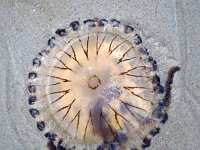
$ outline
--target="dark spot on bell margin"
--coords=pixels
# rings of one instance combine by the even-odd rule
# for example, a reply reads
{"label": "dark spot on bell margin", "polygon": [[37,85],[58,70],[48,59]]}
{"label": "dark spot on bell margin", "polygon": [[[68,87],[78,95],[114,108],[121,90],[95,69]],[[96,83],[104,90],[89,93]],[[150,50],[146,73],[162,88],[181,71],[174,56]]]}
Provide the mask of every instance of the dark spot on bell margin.
{"label": "dark spot on bell margin", "polygon": [[162,94],[160,93],[164,93],[164,87],[163,86],[159,84],[160,85],[157,85],[153,86],[153,90],[156,92]]}
{"label": "dark spot on bell margin", "polygon": [[39,131],[43,131],[45,128],[45,122],[43,121],[38,121],[37,123],[37,127]]}
{"label": "dark spot on bell margin", "polygon": [[37,73],[33,71],[31,73],[30,71],[28,75],[29,79],[33,79],[37,77]]}
{"label": "dark spot on bell margin", "polygon": [[44,56],[49,54],[50,51],[45,49],[38,53],[40,56]]}
{"label": "dark spot on bell margin", "polygon": [[153,57],[149,56],[148,59],[148,61],[151,61],[149,62],[153,61]]}
{"label": "dark spot on bell margin", "polygon": [[100,19],[99,22],[99,26],[103,26],[107,24],[108,22],[108,20],[104,19]]}
{"label": "dark spot on bell margin", "polygon": [[108,143],[106,144],[102,144],[97,147],[96,150],[117,150],[117,145],[113,143]]}
{"label": "dark spot on bell margin", "polygon": [[[109,141],[105,140],[103,141],[104,149],[107,150],[117,150],[117,143],[123,142],[122,133],[120,134],[122,135],[118,135],[122,137],[119,138],[118,136],[118,140],[120,141],[116,141],[116,136],[115,139],[113,141]],[[124,137],[124,136],[123,135],[123,137]],[[120,138],[121,138],[121,139],[120,140]]]}
{"label": "dark spot on bell margin", "polygon": [[126,25],[124,29],[124,32],[127,34],[129,34],[134,31],[134,28],[130,26]]}
{"label": "dark spot on bell margin", "polygon": [[77,31],[80,25],[78,21],[74,21],[70,23],[70,27],[71,27],[73,31]]}
{"label": "dark spot on bell margin", "polygon": [[164,87],[161,85],[159,85],[159,93],[164,93]]}
{"label": "dark spot on bell margin", "polygon": [[151,63],[152,65],[153,71],[156,71],[157,69],[157,63],[154,59]]}
{"label": "dark spot on bell margin", "polygon": [[170,105],[170,100],[171,98],[169,93],[166,93],[162,101],[163,105],[167,107]]}
{"label": "dark spot on bell margin", "polygon": [[144,149],[150,146],[151,142],[151,139],[148,139],[146,136],[143,141],[142,148]]}
{"label": "dark spot on bell margin", "polygon": [[95,26],[95,21],[91,19],[86,19],[88,20],[83,21],[83,23],[91,27],[95,27],[96,25]]}
{"label": "dark spot on bell margin", "polygon": [[163,115],[162,110],[164,107],[163,103],[161,102],[159,102],[158,106],[156,106],[155,110],[154,108],[153,114],[155,117],[160,119]]}
{"label": "dark spot on bell margin", "polygon": [[165,95],[162,101],[163,103],[163,105],[168,106],[169,106],[171,97],[171,93],[170,92],[166,92],[167,91],[168,91],[167,87],[165,87],[165,91]]}
{"label": "dark spot on bell margin", "polygon": [[104,150],[105,149],[105,145],[103,144],[99,145],[96,149],[97,150]]}
{"label": "dark spot on bell margin", "polygon": [[119,27],[120,21],[119,21],[115,19],[111,19],[112,26],[115,27]]}
{"label": "dark spot on bell margin", "polygon": [[166,112],[163,116],[161,123],[165,124],[168,119],[168,114]]}
{"label": "dark spot on bell margin", "polygon": [[98,150],[104,150],[104,145],[100,145],[95,149]]}
{"label": "dark spot on bell margin", "polygon": [[46,134],[45,132],[45,137],[49,139],[51,141],[55,141],[57,136],[57,135],[53,133],[47,132]]}
{"label": "dark spot on bell margin", "polygon": [[142,44],[142,40],[140,36],[137,34],[133,37],[133,40],[134,44],[138,45],[141,44]]}
{"label": "dark spot on bell margin", "polygon": [[68,150],[66,148],[60,145],[58,145],[57,148],[57,150]]}
{"label": "dark spot on bell margin", "polygon": [[28,100],[28,104],[31,105],[33,105],[34,104],[36,100],[36,96],[29,96]]}
{"label": "dark spot on bell margin", "polygon": [[156,74],[155,73],[152,77],[152,84],[157,85],[161,84],[160,83],[160,77]]}
{"label": "dark spot on bell margin", "polygon": [[40,67],[41,66],[41,62],[39,58],[34,58],[32,63],[34,67]]}
{"label": "dark spot on bell margin", "polygon": [[109,144],[106,146],[108,150],[117,150],[117,145],[113,143],[112,143],[110,144]]}
{"label": "dark spot on bell margin", "polygon": [[36,88],[35,85],[28,85],[28,89],[30,93],[35,93],[36,92]]}
{"label": "dark spot on bell margin", "polygon": [[62,37],[67,35],[67,33],[65,29],[57,29],[55,33]]}
{"label": "dark spot on bell margin", "polygon": [[143,46],[139,48],[139,52],[146,55],[149,55],[148,51],[147,53],[147,48]]}
{"label": "dark spot on bell margin", "polygon": [[47,146],[49,149],[50,150],[57,150],[55,144],[51,141],[50,140],[47,144]]}
{"label": "dark spot on bell margin", "polygon": [[60,139],[57,145],[57,150],[66,150],[66,148],[65,147],[61,145],[63,141],[64,140]]}
{"label": "dark spot on bell margin", "polygon": [[154,128],[156,129],[152,129],[150,132],[150,135],[154,136],[160,132],[160,128]]}
{"label": "dark spot on bell margin", "polygon": [[33,108],[29,109],[29,111],[32,117],[35,118],[36,118],[36,116],[40,114],[38,110]]}
{"label": "dark spot on bell margin", "polygon": [[115,136],[115,141],[118,142],[123,142],[127,140],[127,138],[125,134],[123,133],[117,133],[116,138]]}
{"label": "dark spot on bell margin", "polygon": [[51,49],[52,48],[55,46],[55,37],[51,37],[48,41],[48,47],[49,45]]}
{"label": "dark spot on bell margin", "polygon": [[157,70],[157,63],[150,55],[148,59],[148,60],[152,67],[152,70],[155,71]]}

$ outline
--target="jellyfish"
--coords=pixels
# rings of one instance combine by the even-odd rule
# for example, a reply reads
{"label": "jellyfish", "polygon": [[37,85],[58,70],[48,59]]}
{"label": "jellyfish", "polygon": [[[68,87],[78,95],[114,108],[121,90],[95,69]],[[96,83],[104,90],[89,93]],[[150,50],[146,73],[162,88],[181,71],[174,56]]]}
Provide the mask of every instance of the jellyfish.
{"label": "jellyfish", "polygon": [[135,150],[144,149],[150,146],[151,140],[155,135],[159,133],[161,127],[168,119],[167,111],[171,103],[171,91],[174,75],[176,71],[180,70],[179,66],[174,66],[169,69],[167,78],[164,87],[161,83],[157,70],[158,66],[156,61],[149,53],[147,49],[143,44],[142,38],[132,26],[123,24],[119,21],[115,19],[95,19],[86,20],[82,22],[76,21],[71,22],[68,27],[59,28],[55,31],[55,35],[48,40],[46,48],[39,52],[38,56],[32,60],[33,69],[28,74],[29,81],[28,86],[29,95],[28,100],[30,114],[36,121],[36,126],[38,130],[42,132],[47,139],[47,145],[50,150],[70,150],[74,149],[81,150]]}

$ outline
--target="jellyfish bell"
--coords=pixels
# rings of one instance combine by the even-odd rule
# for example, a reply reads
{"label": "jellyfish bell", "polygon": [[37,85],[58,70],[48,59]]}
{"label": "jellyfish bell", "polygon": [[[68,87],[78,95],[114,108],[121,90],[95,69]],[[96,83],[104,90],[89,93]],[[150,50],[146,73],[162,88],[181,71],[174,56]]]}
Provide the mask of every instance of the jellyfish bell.
{"label": "jellyfish bell", "polygon": [[142,46],[142,40],[139,34],[131,26],[121,24],[119,20],[112,19],[109,21],[105,19],[94,20],[88,19],[81,23],[77,21],[70,23],[69,27],[56,30],[55,35],[47,41],[48,46],[38,54],[40,55],[33,60],[33,69],[29,74],[29,82],[28,89],[30,94],[28,102],[31,107],[29,111],[32,117],[36,118],[38,130],[43,131],[45,136],[49,140],[48,147],[51,149],[57,149],[61,148],[66,149],[96,149],[100,150],[109,149],[143,149],[149,146],[153,136],[159,132],[160,125],[167,120],[167,112],[170,102],[171,85],[173,81],[174,73],[180,69],[177,66],[170,69],[166,83],[165,88],[161,85],[160,79],[156,72],[157,66],[156,62],[149,54],[146,47]]}

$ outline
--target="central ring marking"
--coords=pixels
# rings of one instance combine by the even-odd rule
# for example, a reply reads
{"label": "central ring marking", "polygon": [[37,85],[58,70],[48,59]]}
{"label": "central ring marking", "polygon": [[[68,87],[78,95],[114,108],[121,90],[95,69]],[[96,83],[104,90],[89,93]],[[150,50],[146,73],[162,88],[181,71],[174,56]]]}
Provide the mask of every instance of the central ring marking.
{"label": "central ring marking", "polygon": [[101,83],[101,81],[97,75],[95,75],[91,76],[88,80],[88,87],[93,90],[95,90]]}

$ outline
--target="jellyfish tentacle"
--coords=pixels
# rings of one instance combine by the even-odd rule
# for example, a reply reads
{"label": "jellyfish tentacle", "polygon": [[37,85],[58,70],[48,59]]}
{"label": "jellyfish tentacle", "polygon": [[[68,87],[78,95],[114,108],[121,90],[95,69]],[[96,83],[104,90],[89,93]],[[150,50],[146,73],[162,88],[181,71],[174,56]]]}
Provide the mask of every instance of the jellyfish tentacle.
{"label": "jellyfish tentacle", "polygon": [[171,93],[173,81],[175,73],[180,70],[180,67],[176,66],[175,67],[171,67],[168,72],[168,74],[165,84],[165,91],[164,95],[162,99],[158,104],[154,111],[154,115],[158,118],[161,119],[161,123],[163,123],[163,124],[167,121],[168,117],[167,111],[171,103]]}

